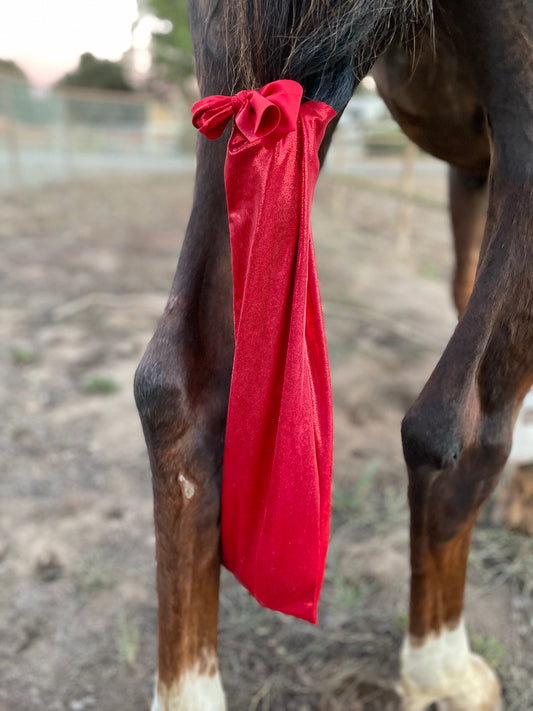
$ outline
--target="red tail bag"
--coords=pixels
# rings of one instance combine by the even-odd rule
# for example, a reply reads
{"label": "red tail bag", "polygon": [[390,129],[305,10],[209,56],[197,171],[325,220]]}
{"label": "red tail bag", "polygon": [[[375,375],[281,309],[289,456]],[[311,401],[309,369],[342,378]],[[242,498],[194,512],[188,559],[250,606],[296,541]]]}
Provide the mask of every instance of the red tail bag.
{"label": "red tail bag", "polygon": [[258,91],[244,91],[232,97],[210,96],[193,106],[193,124],[208,138],[218,138],[231,118],[235,118],[226,156],[225,180],[231,243],[234,292],[235,352],[228,412],[223,474],[221,523],[223,563],[263,605],[316,623],[318,600],[323,580],[329,535],[332,456],[332,410],[329,368],[310,221],[311,204],[319,169],[318,152],[327,124],[336,113],[325,103],[311,101],[301,104],[302,88],[296,81],[279,80]]}

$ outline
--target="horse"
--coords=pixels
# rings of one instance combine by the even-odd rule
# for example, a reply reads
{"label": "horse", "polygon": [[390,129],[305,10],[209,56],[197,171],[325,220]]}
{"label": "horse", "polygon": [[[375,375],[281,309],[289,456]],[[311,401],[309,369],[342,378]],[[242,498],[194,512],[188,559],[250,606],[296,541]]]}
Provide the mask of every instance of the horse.
{"label": "horse", "polygon": [[[514,423],[523,399],[533,383],[533,235],[533,5],[527,0],[468,0],[306,0],[190,0],[189,11],[201,95],[230,94],[286,77],[303,85],[305,99],[326,102],[338,115],[329,125],[318,155],[323,162],[338,119],[359,82],[373,69],[379,90],[397,121],[413,142],[449,163],[450,202],[456,258],[453,292],[460,320],[426,385],[403,419],[401,435],[408,476],[411,580],[408,629],[401,652],[401,684],[405,711],[420,711],[444,698],[456,711],[496,711],[501,702],[500,684],[491,666],[470,650],[463,614],[463,597],[471,532],[482,506],[494,488],[510,451]],[[217,628],[220,554],[220,505],[226,420],[233,359],[232,278],[224,176],[228,132],[216,142],[199,135],[193,207],[167,306],[136,372],[134,390],[151,461],[156,543],[158,611],[158,667],[153,711],[223,711],[226,707],[217,661]]]}

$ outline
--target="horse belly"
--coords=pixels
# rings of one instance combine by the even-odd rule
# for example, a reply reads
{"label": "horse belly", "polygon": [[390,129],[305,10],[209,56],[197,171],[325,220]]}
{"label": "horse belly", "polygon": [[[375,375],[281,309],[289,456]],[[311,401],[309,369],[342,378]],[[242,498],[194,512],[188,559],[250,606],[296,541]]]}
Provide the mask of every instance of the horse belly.
{"label": "horse belly", "polygon": [[473,82],[451,42],[436,25],[434,40],[428,32],[418,35],[415,45],[406,46],[399,42],[394,43],[377,62],[372,71],[379,92],[394,118],[407,136],[421,148],[434,156],[473,174],[486,175],[490,164],[490,150],[487,121]]}

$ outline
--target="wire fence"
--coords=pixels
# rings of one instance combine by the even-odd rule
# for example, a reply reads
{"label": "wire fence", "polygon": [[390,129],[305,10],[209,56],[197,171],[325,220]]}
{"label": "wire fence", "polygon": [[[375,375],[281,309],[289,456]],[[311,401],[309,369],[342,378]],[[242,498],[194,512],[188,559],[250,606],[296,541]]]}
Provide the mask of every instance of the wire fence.
{"label": "wire fence", "polygon": [[24,82],[8,76],[0,76],[0,190],[16,190],[21,187],[53,181],[65,181],[76,177],[113,171],[121,172],[171,171],[189,169],[193,166],[194,135],[189,123],[185,106],[177,99],[162,102],[149,96],[135,93],[72,89],[39,92]]}
{"label": "wire fence", "polygon": [[[0,193],[54,181],[68,181],[76,178],[114,173],[181,172],[193,170],[195,137],[190,121],[190,109],[188,103],[178,98],[161,102],[146,94],[66,88],[47,92],[39,92],[23,81],[10,76],[0,75]],[[415,173],[434,174],[443,172],[442,166],[434,161],[423,160],[397,128],[377,95],[370,93],[355,96],[342,117],[326,166],[327,172],[366,178],[389,176],[398,180],[406,193]]]}

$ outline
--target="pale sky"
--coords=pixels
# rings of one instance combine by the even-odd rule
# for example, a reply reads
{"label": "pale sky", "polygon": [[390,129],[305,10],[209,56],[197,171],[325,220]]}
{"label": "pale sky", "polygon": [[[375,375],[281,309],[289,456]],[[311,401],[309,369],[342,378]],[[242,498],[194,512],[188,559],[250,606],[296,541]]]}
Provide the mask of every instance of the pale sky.
{"label": "pale sky", "polygon": [[0,0],[0,58],[15,60],[26,72],[32,81],[42,86],[54,81],[65,72],[75,67],[80,54],[88,50],[100,58],[117,60],[131,44],[131,27],[138,15],[136,0]]}

